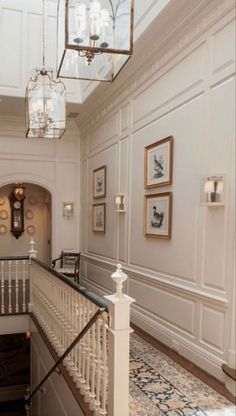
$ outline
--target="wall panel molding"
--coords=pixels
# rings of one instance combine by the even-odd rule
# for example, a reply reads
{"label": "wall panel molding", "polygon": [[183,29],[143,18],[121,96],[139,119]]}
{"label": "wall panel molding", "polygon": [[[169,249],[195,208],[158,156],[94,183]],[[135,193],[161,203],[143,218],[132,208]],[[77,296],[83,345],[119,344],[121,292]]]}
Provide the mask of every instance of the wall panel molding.
{"label": "wall panel molding", "polygon": [[[145,60],[145,69],[139,70],[138,74],[134,77],[134,73],[125,83],[125,88],[123,87],[121,92],[116,91],[116,93],[111,89],[113,97],[107,94],[106,100],[100,108],[102,108],[102,110],[95,109],[95,111],[85,112],[81,115],[80,124],[82,134],[91,129],[101,119],[108,113],[118,106],[142,86],[154,78],[155,80],[158,74],[159,77],[162,70],[164,73],[169,70],[168,65],[173,65],[174,59],[181,60],[181,54],[186,52],[187,48],[193,49],[193,45],[199,44],[199,38],[217,22],[227,14],[231,12],[230,19],[234,18],[234,9],[235,5],[234,0],[221,0],[215,8],[215,2],[211,3],[211,8],[207,15],[205,14],[195,24],[191,24],[191,29],[185,25],[182,28],[178,27],[178,37],[182,35],[182,36],[176,43],[176,33],[172,33],[172,38],[168,39],[165,44],[165,47],[160,50],[156,50],[154,44],[153,46],[152,55],[149,61]],[[88,106],[91,108],[93,104],[91,97],[88,101]],[[144,51],[143,56],[146,60],[146,55]],[[153,60],[158,55],[158,60]],[[91,117],[91,113],[94,115]]]}

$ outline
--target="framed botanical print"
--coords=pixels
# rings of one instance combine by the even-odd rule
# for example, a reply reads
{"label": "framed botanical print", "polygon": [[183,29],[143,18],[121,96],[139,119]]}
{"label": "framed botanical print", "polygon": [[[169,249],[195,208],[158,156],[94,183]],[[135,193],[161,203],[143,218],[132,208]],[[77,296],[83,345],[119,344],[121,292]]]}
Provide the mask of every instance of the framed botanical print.
{"label": "framed botanical print", "polygon": [[144,162],[145,168],[145,188],[150,188],[165,185],[172,184],[173,158],[173,137],[169,136],[146,147],[145,148]]}
{"label": "framed botanical print", "polygon": [[102,166],[94,170],[93,171],[93,196],[95,199],[102,198],[106,196],[106,166]]}
{"label": "framed botanical print", "polygon": [[172,192],[167,192],[165,193],[151,194],[145,196],[144,223],[144,232],[145,236],[159,237],[169,239],[171,238],[172,209]]}
{"label": "framed botanical print", "polygon": [[92,212],[93,218],[93,232],[105,234],[106,228],[106,205],[105,203],[102,203],[98,204],[93,204],[93,214]]}

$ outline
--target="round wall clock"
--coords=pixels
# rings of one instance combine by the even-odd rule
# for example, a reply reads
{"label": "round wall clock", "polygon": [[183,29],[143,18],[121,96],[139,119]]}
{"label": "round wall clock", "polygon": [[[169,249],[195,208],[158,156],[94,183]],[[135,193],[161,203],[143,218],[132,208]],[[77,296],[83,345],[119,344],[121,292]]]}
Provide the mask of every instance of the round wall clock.
{"label": "round wall clock", "polygon": [[0,213],[0,219],[5,220],[8,218],[8,212],[5,210],[1,210]]}
{"label": "round wall clock", "polygon": [[8,233],[7,232],[7,227],[4,225],[0,225],[0,235]]}
{"label": "round wall clock", "polygon": [[27,230],[27,233],[31,235],[35,234],[36,230],[35,226],[31,225],[29,225],[26,230]]}
{"label": "round wall clock", "polygon": [[28,219],[33,219],[34,215],[33,211],[31,210],[27,210],[25,213],[25,217]]}

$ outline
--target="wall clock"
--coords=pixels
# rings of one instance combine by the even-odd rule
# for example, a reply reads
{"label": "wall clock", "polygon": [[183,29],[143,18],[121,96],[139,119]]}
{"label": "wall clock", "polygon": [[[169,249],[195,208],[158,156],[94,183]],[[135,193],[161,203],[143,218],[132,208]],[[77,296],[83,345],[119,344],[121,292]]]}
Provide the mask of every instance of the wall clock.
{"label": "wall clock", "polygon": [[11,231],[17,240],[24,231],[24,201],[25,197],[23,195],[19,201],[19,197],[17,198],[14,192],[11,192],[9,198],[11,210]]}

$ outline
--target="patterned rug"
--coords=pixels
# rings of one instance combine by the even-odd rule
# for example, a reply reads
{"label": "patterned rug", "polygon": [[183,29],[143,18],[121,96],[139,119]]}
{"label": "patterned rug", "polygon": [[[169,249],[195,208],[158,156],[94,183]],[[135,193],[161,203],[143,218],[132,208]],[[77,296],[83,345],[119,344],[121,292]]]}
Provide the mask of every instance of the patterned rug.
{"label": "patterned rug", "polygon": [[192,415],[199,416],[236,416],[236,408],[233,404],[172,360],[167,356],[133,333],[131,336],[130,367],[130,416],[159,416],[163,415],[172,416]]}

